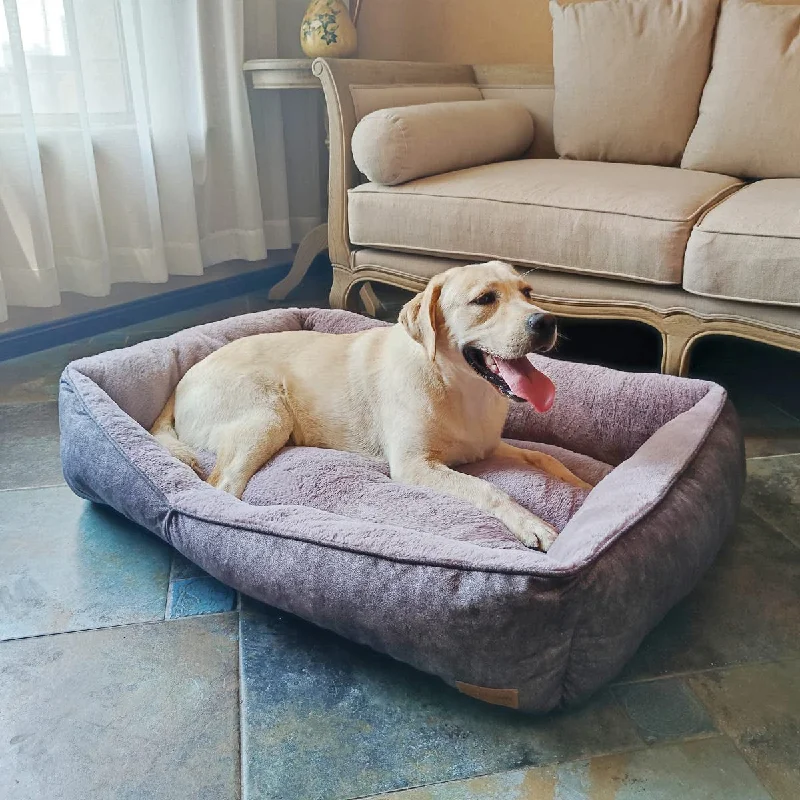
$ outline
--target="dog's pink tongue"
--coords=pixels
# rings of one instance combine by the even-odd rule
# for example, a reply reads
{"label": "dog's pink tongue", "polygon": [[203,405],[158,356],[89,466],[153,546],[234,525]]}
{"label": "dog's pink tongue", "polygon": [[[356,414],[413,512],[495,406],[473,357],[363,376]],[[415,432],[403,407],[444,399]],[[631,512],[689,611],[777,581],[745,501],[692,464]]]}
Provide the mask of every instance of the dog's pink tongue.
{"label": "dog's pink tongue", "polygon": [[498,367],[500,375],[514,394],[530,402],[538,412],[546,412],[552,407],[555,396],[555,385],[546,375],[534,367],[527,357],[510,360],[505,360],[495,357],[495,361]]}

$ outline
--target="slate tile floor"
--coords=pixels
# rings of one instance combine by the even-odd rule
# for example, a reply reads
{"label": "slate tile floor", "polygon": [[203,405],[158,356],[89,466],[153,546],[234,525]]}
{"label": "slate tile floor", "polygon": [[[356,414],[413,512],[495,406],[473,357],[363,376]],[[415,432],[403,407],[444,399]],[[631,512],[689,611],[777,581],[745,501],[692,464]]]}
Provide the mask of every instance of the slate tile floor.
{"label": "slate tile floor", "polygon": [[[628,800],[655,799],[796,800],[800,795],[800,373],[798,357],[737,342],[710,342],[697,349],[694,372],[726,384],[739,407],[747,434],[749,481],[740,526],[696,591],[665,618],[614,685],[580,709],[535,719],[459,696],[437,680],[230,591],[154,537],[107,510],[86,504],[65,488],[58,463],[57,378],[67,360],[268,305],[265,291],[196,309],[0,364],[0,799],[9,800],[177,799],[332,800],[381,796],[401,800]],[[567,325],[564,357],[605,361],[631,369],[652,369],[657,353],[650,336],[627,327]],[[319,272],[302,288],[299,303],[324,305],[325,272]],[[403,296],[384,292],[389,316]]]}

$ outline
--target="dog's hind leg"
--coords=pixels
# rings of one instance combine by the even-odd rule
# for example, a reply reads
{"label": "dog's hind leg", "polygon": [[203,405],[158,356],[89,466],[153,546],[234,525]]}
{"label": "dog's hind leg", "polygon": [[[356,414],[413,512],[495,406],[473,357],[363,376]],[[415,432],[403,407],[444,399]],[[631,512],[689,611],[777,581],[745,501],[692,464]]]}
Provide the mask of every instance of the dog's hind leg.
{"label": "dog's hind leg", "polygon": [[171,455],[184,463],[195,471],[201,478],[202,476],[195,451],[178,439],[174,425],[175,393],[173,392],[159,416],[149,431]]}
{"label": "dog's hind leg", "polygon": [[220,442],[215,467],[207,480],[213,486],[241,498],[250,479],[290,438],[293,428],[293,416],[282,399],[274,396],[268,396],[256,405],[242,411],[240,415],[226,422],[221,428],[218,435]]}
{"label": "dog's hind leg", "polygon": [[513,458],[531,466],[573,486],[585,489],[591,489],[592,485],[581,479],[554,457],[537,451],[520,448],[501,442],[492,455],[504,458]]}

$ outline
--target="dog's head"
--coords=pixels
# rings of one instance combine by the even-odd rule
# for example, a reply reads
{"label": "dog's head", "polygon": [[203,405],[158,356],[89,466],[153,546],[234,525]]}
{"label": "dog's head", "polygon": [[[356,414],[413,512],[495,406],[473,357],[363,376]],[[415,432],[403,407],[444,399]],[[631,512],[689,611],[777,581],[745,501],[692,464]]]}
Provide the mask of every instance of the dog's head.
{"label": "dog's head", "polygon": [[508,264],[498,261],[450,269],[431,279],[426,289],[407,303],[401,311],[399,322],[426,351],[431,360],[447,359],[458,365],[469,367],[506,396],[516,400],[527,400],[540,410],[547,410],[552,403],[554,389],[548,379],[530,364],[526,354],[549,351],[557,339],[556,318],[532,303],[532,287]]}

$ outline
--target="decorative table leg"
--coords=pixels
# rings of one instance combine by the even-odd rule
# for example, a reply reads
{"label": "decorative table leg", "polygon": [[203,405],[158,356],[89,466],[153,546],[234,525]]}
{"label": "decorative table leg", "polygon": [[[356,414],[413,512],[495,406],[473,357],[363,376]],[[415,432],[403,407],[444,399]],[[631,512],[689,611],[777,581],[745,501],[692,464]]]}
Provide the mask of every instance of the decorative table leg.
{"label": "decorative table leg", "polygon": [[311,230],[303,239],[299,245],[289,273],[271,289],[268,296],[270,300],[284,300],[290,292],[300,284],[314,259],[328,248],[328,224],[322,224]]}

